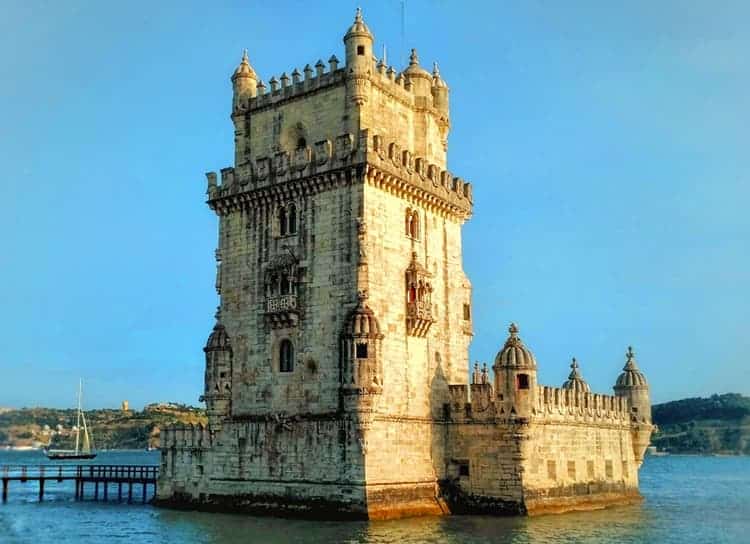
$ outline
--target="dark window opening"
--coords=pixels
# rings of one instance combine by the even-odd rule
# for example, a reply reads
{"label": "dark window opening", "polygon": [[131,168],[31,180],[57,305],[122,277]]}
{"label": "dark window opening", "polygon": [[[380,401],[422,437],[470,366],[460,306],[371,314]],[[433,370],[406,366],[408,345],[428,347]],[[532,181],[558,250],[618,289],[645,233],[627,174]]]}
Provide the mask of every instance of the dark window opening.
{"label": "dark window opening", "polygon": [[226,372],[221,372],[220,374],[220,378],[226,378]]}
{"label": "dark window opening", "polygon": [[280,294],[283,295],[287,295],[291,293],[291,285],[287,275],[282,275],[281,279],[280,288]]}
{"label": "dark window opening", "polygon": [[364,56],[365,54],[365,48],[363,45],[359,45],[358,47],[357,45],[357,55],[360,56]]}
{"label": "dark window opening", "polygon": [[289,234],[296,234],[297,230],[297,218],[296,207],[294,204],[290,204],[288,210],[288,230]]}
{"label": "dark window opening", "polygon": [[634,406],[634,407],[631,408],[632,412],[636,413],[638,412],[638,408]]}
{"label": "dark window opening", "polygon": [[471,318],[470,304],[464,304],[463,307],[463,319],[469,321]]}
{"label": "dark window opening", "polygon": [[416,288],[412,286],[412,287],[409,288],[408,293],[408,302],[414,302],[416,301],[417,293]]}
{"label": "dark window opening", "polygon": [[460,463],[459,466],[459,476],[464,477],[468,477],[470,474],[469,467],[469,463],[467,462],[465,463]]}
{"label": "dark window opening", "polygon": [[356,346],[356,357],[359,358],[367,358],[368,356],[368,345],[365,343],[357,343]]}
{"label": "dark window opening", "polygon": [[517,377],[517,389],[522,390],[529,389],[529,376],[526,374],[518,374]]}
{"label": "dark window opening", "polygon": [[290,340],[286,339],[281,342],[279,350],[279,368],[280,372],[293,372],[293,367],[294,349],[292,344]]}
{"label": "dark window opening", "polygon": [[297,150],[300,150],[305,148],[306,146],[306,140],[304,137],[300,137],[297,141]]}

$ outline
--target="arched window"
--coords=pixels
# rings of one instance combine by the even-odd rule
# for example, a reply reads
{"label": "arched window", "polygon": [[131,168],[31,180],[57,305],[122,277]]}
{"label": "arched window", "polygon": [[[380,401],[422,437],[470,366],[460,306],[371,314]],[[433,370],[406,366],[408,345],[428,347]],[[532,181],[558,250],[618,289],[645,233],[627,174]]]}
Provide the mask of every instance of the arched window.
{"label": "arched window", "polygon": [[292,372],[294,364],[294,350],[291,340],[285,339],[281,341],[279,348],[279,368],[280,372]]}
{"label": "arched window", "polygon": [[281,207],[279,210],[279,232],[281,236],[287,235],[288,224],[287,213],[285,208]]}
{"label": "arched window", "polygon": [[517,389],[521,390],[525,390],[530,388],[529,380],[529,376],[526,374],[518,374],[517,377]]}
{"label": "arched window", "polygon": [[410,286],[408,290],[408,302],[415,302],[417,298],[417,291],[415,287],[414,286]]}
{"label": "arched window", "polygon": [[414,211],[412,217],[410,227],[410,236],[415,239],[419,239],[419,217],[418,212]]}
{"label": "arched window", "polygon": [[296,234],[297,230],[297,213],[295,204],[291,203],[288,207],[288,230],[289,234]]}
{"label": "arched window", "polygon": [[291,293],[291,285],[288,277],[286,273],[281,276],[280,289],[280,294],[282,295],[286,295]]}
{"label": "arched window", "polygon": [[407,209],[406,213],[405,222],[405,233],[407,236],[411,236],[412,226],[412,213],[410,209]]}
{"label": "arched window", "polygon": [[276,274],[272,274],[270,278],[269,283],[269,295],[273,296],[277,294],[278,290],[278,277]]}

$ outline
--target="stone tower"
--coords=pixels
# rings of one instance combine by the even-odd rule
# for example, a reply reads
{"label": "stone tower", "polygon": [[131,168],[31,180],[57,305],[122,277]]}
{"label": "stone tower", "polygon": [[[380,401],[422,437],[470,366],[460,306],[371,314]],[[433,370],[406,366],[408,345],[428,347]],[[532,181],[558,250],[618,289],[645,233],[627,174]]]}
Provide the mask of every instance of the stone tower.
{"label": "stone tower", "polygon": [[651,432],[647,390],[631,356],[613,397],[591,393],[575,367],[564,389],[538,385],[536,359],[520,338],[515,324],[495,359],[493,381],[485,367],[468,385],[468,346],[472,336],[471,286],[462,268],[462,225],[472,216],[472,187],[448,171],[449,89],[435,64],[431,73],[422,67],[415,49],[402,72],[373,56],[374,38],[359,10],[343,38],[346,62],[340,67],[336,55],[264,82],[254,70],[246,51],[232,77],[231,117],[234,127],[235,165],[207,175],[208,205],[218,218],[215,285],[220,301],[214,327],[205,346],[205,389],[208,426],[172,426],[161,430],[162,459],[157,494],[157,504],[317,517],[383,518],[455,512],[530,513],[594,507],[638,499],[637,468]]}
{"label": "stone tower", "polygon": [[[241,458],[233,476],[249,485],[281,476],[347,484],[348,489],[323,492],[330,502],[368,517],[400,515],[398,511],[439,511],[435,485],[442,471],[442,431],[434,427],[448,400],[448,383],[465,383],[471,327],[470,285],[461,267],[461,226],[472,214],[471,186],[447,171],[448,88],[436,69],[432,74],[422,68],[413,49],[408,67],[400,73],[373,56],[373,36],[359,11],[344,36],[345,64],[332,55],[327,72],[322,61],[269,79],[269,88],[256,74],[245,51],[232,77],[232,119],[235,131],[235,165],[208,176],[208,204],[219,218],[216,288],[221,300],[216,325],[206,345],[205,399],[209,415],[207,459]],[[247,426],[269,421],[298,428],[288,436],[267,436]],[[286,484],[300,501],[311,490],[308,484]]]}

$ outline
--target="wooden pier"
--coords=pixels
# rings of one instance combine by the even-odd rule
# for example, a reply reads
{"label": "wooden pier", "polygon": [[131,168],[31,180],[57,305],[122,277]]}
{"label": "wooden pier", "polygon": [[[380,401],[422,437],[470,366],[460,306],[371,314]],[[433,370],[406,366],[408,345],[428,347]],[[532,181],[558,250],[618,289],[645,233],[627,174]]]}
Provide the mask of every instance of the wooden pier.
{"label": "wooden pier", "polygon": [[[45,487],[47,483],[59,483],[73,480],[76,500],[84,500],[88,497],[97,500],[101,499],[105,501],[116,495],[118,502],[126,499],[128,503],[133,503],[135,486],[135,499],[143,503],[148,501],[148,485],[152,486],[151,499],[155,495],[159,467],[155,465],[94,465],[49,464],[45,465],[8,465],[0,467],[0,477],[2,481],[2,503],[8,500],[10,482],[38,482],[38,496],[40,501],[44,500]],[[110,493],[114,485],[116,493]]]}

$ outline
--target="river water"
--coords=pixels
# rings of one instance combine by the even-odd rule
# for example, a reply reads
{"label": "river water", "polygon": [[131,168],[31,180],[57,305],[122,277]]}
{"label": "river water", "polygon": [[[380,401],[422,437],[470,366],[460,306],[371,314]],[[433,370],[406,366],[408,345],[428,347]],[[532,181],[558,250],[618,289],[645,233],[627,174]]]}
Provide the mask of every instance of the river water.
{"label": "river water", "polygon": [[[750,543],[750,457],[714,457],[668,456],[647,458],[641,470],[641,490],[646,500],[639,505],[592,512],[542,516],[534,518],[502,518],[461,516],[413,519],[382,522],[318,522],[246,516],[173,511],[155,508],[148,505],[73,501],[73,484],[47,483],[44,503],[37,502],[38,485],[34,483],[11,482],[8,502],[0,505],[0,543],[93,543],[110,542],[203,544],[208,543],[348,543],[452,543],[470,544],[490,542],[519,544],[534,543]],[[103,464],[140,463],[158,463],[158,452],[101,452],[94,462]],[[37,464],[47,461],[40,452],[4,452],[0,453],[0,464]]]}

